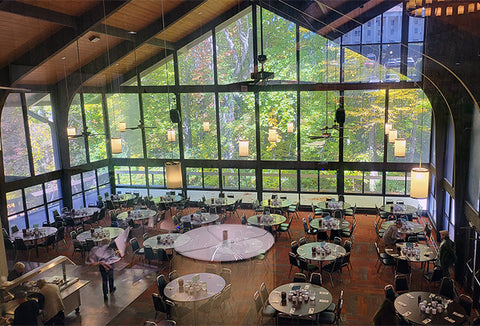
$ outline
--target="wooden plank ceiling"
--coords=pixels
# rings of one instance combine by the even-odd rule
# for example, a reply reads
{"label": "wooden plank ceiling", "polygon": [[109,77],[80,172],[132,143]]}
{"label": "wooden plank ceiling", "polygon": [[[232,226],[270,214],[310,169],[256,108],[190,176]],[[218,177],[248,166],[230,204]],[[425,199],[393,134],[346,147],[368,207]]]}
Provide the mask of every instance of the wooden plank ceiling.
{"label": "wooden plank ceiling", "polygon": [[[0,0],[0,86],[54,85],[74,73],[80,74],[85,86],[104,86],[115,78],[131,71],[146,61],[168,51],[177,49],[199,32],[207,32],[207,26],[227,13],[234,13],[251,3],[247,0],[104,0],[65,1],[61,0]],[[359,6],[367,8],[375,7],[382,0],[358,1],[358,5],[351,5],[357,1],[340,1],[324,0],[325,7],[318,1],[273,0],[258,2],[265,8],[273,10],[287,18],[302,21],[311,20],[310,29],[317,31],[329,24],[337,28],[343,24],[340,17],[327,23],[315,24],[332,12],[335,6],[346,11],[356,10],[355,17],[361,16],[362,12]]]}

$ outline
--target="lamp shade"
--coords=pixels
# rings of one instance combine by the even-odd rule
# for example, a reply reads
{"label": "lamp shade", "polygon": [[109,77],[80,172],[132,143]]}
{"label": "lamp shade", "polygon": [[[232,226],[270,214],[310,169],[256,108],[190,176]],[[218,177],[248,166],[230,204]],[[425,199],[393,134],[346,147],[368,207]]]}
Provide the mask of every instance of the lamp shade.
{"label": "lamp shade", "polygon": [[390,130],[392,129],[392,123],[387,123],[389,122],[385,123],[385,135],[388,135]]}
{"label": "lamp shade", "polygon": [[182,186],[182,173],[181,166],[180,162],[167,162],[165,166],[167,188],[172,189],[177,188],[181,188]]}
{"label": "lamp shade", "polygon": [[429,173],[428,169],[419,167],[420,168],[413,168],[411,171],[411,182],[410,197],[415,198],[427,198],[428,196]]}
{"label": "lamp shade", "polygon": [[293,133],[294,131],[294,123],[292,122],[288,122],[287,125],[287,132],[289,133]]}
{"label": "lamp shade", "polygon": [[239,143],[239,156],[242,157],[248,157],[249,155],[249,140],[239,140],[238,145]]}
{"label": "lamp shade", "polygon": [[174,142],[176,141],[176,137],[175,130],[171,128],[167,132],[167,138],[169,142]]}
{"label": "lamp shade", "polygon": [[67,135],[68,137],[75,136],[76,134],[76,128],[74,127],[67,127]]}
{"label": "lamp shade", "polygon": [[406,139],[402,138],[396,138],[394,144],[394,156],[397,157],[405,157],[406,147]]}
{"label": "lamp shade", "polygon": [[122,153],[122,139],[119,137],[112,137],[111,140],[111,146],[112,154],[117,154]]}
{"label": "lamp shade", "polygon": [[203,124],[203,128],[204,132],[209,132],[210,130],[210,123],[208,121],[204,121]]}
{"label": "lamp shade", "polygon": [[388,139],[389,143],[394,143],[397,138],[397,130],[391,129],[390,130],[388,134]]}
{"label": "lamp shade", "polygon": [[277,129],[275,128],[269,128],[268,133],[268,141],[271,142],[276,142],[278,139]]}
{"label": "lamp shade", "polygon": [[121,132],[125,132],[127,127],[126,124],[126,122],[119,122],[119,131]]}

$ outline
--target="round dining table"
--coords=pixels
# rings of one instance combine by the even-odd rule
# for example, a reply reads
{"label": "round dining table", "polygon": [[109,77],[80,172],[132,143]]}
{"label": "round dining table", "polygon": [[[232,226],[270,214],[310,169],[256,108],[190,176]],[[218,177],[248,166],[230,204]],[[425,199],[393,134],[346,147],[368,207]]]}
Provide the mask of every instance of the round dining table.
{"label": "round dining table", "polygon": [[[323,263],[325,261],[331,261],[337,258],[346,254],[346,249],[339,245],[333,243],[321,242],[311,242],[300,246],[297,250],[298,256],[302,257],[311,261],[318,261]],[[319,248],[329,248],[330,250],[329,252],[324,254],[317,252]],[[312,247],[316,247],[315,252],[312,251]]]}
{"label": "round dining table", "polygon": [[181,222],[189,222],[194,225],[204,225],[208,224],[213,223],[219,219],[219,215],[217,214],[205,213],[199,213],[201,214],[194,213],[196,214],[191,214],[184,216],[181,217]]}
{"label": "round dining table", "polygon": [[82,221],[93,216],[96,213],[100,212],[100,209],[96,207],[87,207],[85,208],[75,209],[73,215],[70,211],[70,217],[74,219],[75,220],[82,220]]}
{"label": "round dining table", "polygon": [[351,204],[347,202],[337,201],[321,201],[316,204],[316,207],[322,209],[322,210],[331,211],[341,209],[341,210],[346,209],[352,207],[352,205]]}
{"label": "round dining table", "polygon": [[[164,289],[164,293],[166,297],[175,302],[186,303],[193,303],[193,325],[197,325],[196,310],[196,303],[208,299],[221,292],[225,288],[226,282],[221,276],[211,273],[194,273],[181,276],[173,280],[166,285]],[[195,284],[199,286],[190,287],[190,284]],[[183,282],[183,287],[179,282]],[[202,288],[202,285],[207,287]]]}
{"label": "round dining table", "polygon": [[266,199],[262,201],[261,204],[264,207],[268,207],[274,209],[283,209],[288,207],[292,205],[294,205],[294,203],[292,200],[284,199]]}
{"label": "round dining table", "polygon": [[150,246],[153,250],[163,249],[165,250],[174,248],[174,244],[175,242],[181,234],[179,233],[163,233],[165,234],[161,234],[153,236],[145,240],[143,243],[144,247],[146,245]]}
{"label": "round dining table", "polygon": [[397,216],[400,215],[412,215],[417,213],[418,209],[419,208],[410,205],[402,204],[386,204],[379,207],[380,211],[386,212],[388,214],[392,214]]}
{"label": "round dining table", "polygon": [[[421,325],[461,325],[465,320],[466,313],[463,307],[458,303],[447,298],[428,292],[422,292],[418,291],[416,292],[409,292],[399,295],[395,300],[394,305],[397,313],[403,316],[410,323]],[[433,314],[420,311],[419,302],[426,300],[429,302],[431,298],[442,302],[443,305],[447,304],[447,308],[440,313]]]}
{"label": "round dining table", "polygon": [[84,242],[88,239],[92,239],[95,243],[99,243],[103,241],[104,239],[109,240],[115,239],[116,238],[124,231],[122,228],[116,227],[101,227],[103,228],[98,228],[94,229],[94,233],[92,234],[91,230],[88,230],[81,233],[77,235],[77,240]]}
{"label": "round dining table", "polygon": [[182,200],[182,196],[177,195],[173,196],[172,195],[168,195],[166,196],[160,196],[151,198],[151,202],[152,201],[157,205],[160,203],[167,204],[171,204],[180,202]]}
{"label": "round dining table", "polygon": [[248,224],[258,226],[275,226],[285,222],[286,221],[286,217],[282,215],[276,214],[270,214],[269,216],[261,214],[257,215],[253,215],[247,219]]}
{"label": "round dining table", "polygon": [[141,220],[148,219],[154,216],[157,212],[153,210],[147,209],[141,209],[139,210],[132,210],[124,212],[118,214],[117,219],[125,220],[125,219],[129,218],[133,220]]}
{"label": "round dining table", "polygon": [[[404,221],[403,224],[402,228],[398,228],[398,233],[405,234],[416,234],[424,231],[424,226],[418,223],[409,221]],[[381,224],[381,228],[386,230],[389,226],[393,225],[397,221],[391,220],[389,221],[385,221]]]}
{"label": "round dining table", "polygon": [[269,232],[259,227],[236,224],[221,224],[219,225],[211,225],[193,229],[179,236],[175,242],[174,247],[175,251],[187,257],[198,260],[206,261],[229,262],[249,259],[267,251],[274,245],[274,236]]}
{"label": "round dining table", "polygon": [[[401,259],[405,259],[414,262],[425,262],[435,260],[437,256],[435,250],[427,245],[423,244],[415,243],[402,242],[392,245],[387,245],[384,252],[394,258]],[[418,249],[419,253],[418,255],[413,254],[408,252],[408,248]]]}
{"label": "round dining table", "polygon": [[37,257],[39,256],[38,247],[38,241],[46,238],[56,233],[58,228],[52,227],[39,227],[37,228],[32,228],[20,230],[12,234],[10,237],[12,239],[19,238],[24,240],[22,241],[30,241],[34,244]]}
{"label": "round dining table", "polygon": [[113,203],[115,203],[119,204],[127,202],[127,201],[135,198],[135,195],[131,194],[120,194],[116,195],[113,195],[109,198],[111,199]]}
{"label": "round dining table", "polygon": [[[328,308],[332,301],[332,296],[330,292],[323,287],[309,283],[288,283],[275,288],[269,295],[269,304],[276,310],[281,313],[284,313],[293,316],[305,316],[315,314],[323,311]],[[302,293],[308,293],[308,301],[303,300],[299,301],[295,304],[293,302],[288,296],[291,291],[302,291]],[[282,303],[281,292],[285,292],[287,296],[286,300]]]}
{"label": "round dining table", "polygon": [[211,197],[213,198],[207,199],[205,200],[204,205],[212,209],[216,211],[214,212],[218,212],[218,209],[223,209],[228,206],[234,205],[237,199],[228,197],[224,198],[215,198]]}
{"label": "round dining table", "polygon": [[321,231],[332,230],[336,230],[345,229],[350,227],[350,222],[346,220],[342,219],[332,218],[325,219],[327,218],[317,218],[310,221],[310,225],[311,227]]}

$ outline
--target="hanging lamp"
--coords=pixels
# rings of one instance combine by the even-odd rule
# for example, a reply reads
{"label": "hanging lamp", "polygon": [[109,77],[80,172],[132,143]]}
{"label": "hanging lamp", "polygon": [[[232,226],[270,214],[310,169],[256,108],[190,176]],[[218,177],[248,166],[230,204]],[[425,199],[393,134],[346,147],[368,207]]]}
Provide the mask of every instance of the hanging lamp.
{"label": "hanging lamp", "polygon": [[249,155],[249,140],[247,139],[243,140],[239,140],[238,142],[239,148],[239,156],[242,157],[248,157]]}
{"label": "hanging lamp", "polygon": [[[420,133],[420,154],[419,167],[411,169],[411,178],[410,197],[419,199],[428,197],[429,172],[428,168],[422,168],[421,164],[422,152],[421,150],[423,145],[423,102],[422,104],[422,110],[421,125],[422,129]],[[423,93],[423,101],[425,101],[425,93]]]}
{"label": "hanging lamp", "polygon": [[394,156],[397,157],[405,157],[406,147],[406,139],[404,138],[396,138],[394,142]]}

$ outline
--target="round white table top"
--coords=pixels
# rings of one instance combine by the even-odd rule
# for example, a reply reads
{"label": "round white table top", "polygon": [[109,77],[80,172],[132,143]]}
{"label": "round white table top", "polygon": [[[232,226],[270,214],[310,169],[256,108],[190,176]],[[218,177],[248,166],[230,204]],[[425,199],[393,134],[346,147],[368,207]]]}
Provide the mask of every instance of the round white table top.
{"label": "round white table top", "polygon": [[348,228],[350,227],[350,222],[348,221],[335,218],[331,218],[327,219],[323,218],[318,218],[311,221],[310,222],[310,226],[313,228],[320,230],[338,230]]}
{"label": "round white table top", "polygon": [[409,244],[410,248],[419,250],[419,255],[417,256],[414,254],[408,254],[408,250],[402,249],[407,247],[407,242],[402,242],[394,245],[390,245],[385,248],[385,253],[386,253],[394,258],[402,259],[406,259],[413,262],[421,262],[430,261],[436,259],[437,255],[434,249],[425,244],[413,243]]}
{"label": "round white table top", "polygon": [[74,219],[81,219],[89,217],[91,217],[94,213],[99,212],[100,212],[100,209],[96,207],[87,207],[85,208],[75,209],[73,216],[70,212],[70,216]]}
{"label": "round white table top", "polygon": [[[332,295],[328,290],[320,286],[309,283],[287,283],[276,288],[269,294],[269,304],[278,311],[287,314],[297,316],[302,316],[314,314],[321,312],[328,308],[332,301]],[[308,291],[309,294],[309,302],[302,301],[302,303],[294,305],[292,301],[288,299],[288,292],[297,290],[302,291]],[[287,296],[287,300],[282,304],[281,299],[281,292],[286,292]],[[315,300],[313,301],[310,297],[315,292]]]}
{"label": "round white table top", "polygon": [[131,194],[117,194],[119,195],[114,195],[110,196],[110,199],[114,202],[124,202],[135,198],[135,195]]}
{"label": "round white table top", "polygon": [[419,208],[410,205],[400,204],[387,204],[380,207],[379,208],[380,210],[385,212],[388,214],[400,215],[405,214],[412,214],[417,213],[418,209]]}
{"label": "round white table top", "polygon": [[147,209],[146,210],[142,209],[140,210],[132,210],[127,212],[123,212],[118,215],[117,219],[125,220],[124,219],[130,218],[133,220],[140,220],[147,219],[154,216],[157,212],[153,210]]}
{"label": "round white table top", "polygon": [[294,202],[290,200],[286,199],[264,199],[266,200],[262,200],[261,205],[265,207],[276,208],[282,208],[294,205]]}
{"label": "round white table top", "polygon": [[[146,245],[150,246],[153,250],[162,249],[167,250],[165,249],[170,249],[174,248],[174,244],[177,239],[181,234],[179,233],[164,233],[166,234],[162,234],[156,235],[145,240],[143,243],[144,247]],[[157,239],[160,238],[160,241]]]}
{"label": "round white table top", "polygon": [[219,215],[217,214],[204,213],[200,214],[191,214],[181,217],[181,222],[190,222],[197,225],[213,223],[219,219]]}
{"label": "round white table top", "polygon": [[155,197],[151,198],[151,201],[158,205],[160,203],[166,203],[164,204],[175,203],[180,202],[182,200],[182,196],[177,195],[173,196],[171,195],[167,195],[169,196],[163,196]]}
{"label": "round white table top", "polygon": [[[249,259],[265,252],[273,246],[274,242],[274,238],[271,233],[261,228],[236,224],[223,224],[219,225],[214,225],[193,229],[181,235],[175,242],[174,249],[179,253],[189,258],[206,261],[217,261],[221,262],[234,261]],[[223,240],[226,234],[227,239]]]}
{"label": "round white table top", "polygon": [[[421,232],[424,231],[424,227],[420,224],[415,222],[408,221],[404,221],[403,224],[402,228],[398,228],[398,233],[411,234],[416,234]],[[390,220],[392,221],[386,221],[381,224],[381,228],[383,229],[387,229],[387,228],[392,225],[397,221]]]}
{"label": "round white table top", "polygon": [[[207,200],[203,203],[207,206],[212,207],[220,207],[233,205],[236,201],[236,199],[235,198],[231,198],[225,197],[227,198],[215,198],[206,199]],[[213,199],[213,203],[212,200],[212,199]]]}
{"label": "round white table top", "polygon": [[23,233],[23,230],[20,230],[14,233],[10,236],[11,239],[20,238],[24,240],[25,241],[31,241],[45,238],[51,235],[56,233],[57,229],[58,228],[52,227],[38,227],[38,233],[34,234],[35,228],[31,228],[27,229],[26,228],[27,232],[32,232],[28,234],[29,235]]}
{"label": "round white table top", "polygon": [[352,205],[351,204],[347,202],[337,201],[321,201],[316,204],[316,207],[325,210],[331,210],[344,209],[352,207]]}
{"label": "round white table top", "polygon": [[[300,246],[297,250],[298,255],[309,260],[322,261],[330,261],[334,260],[338,257],[342,256],[346,254],[345,248],[339,245],[331,243],[321,242],[311,242]],[[312,247],[318,248],[320,247],[322,248],[326,246],[330,249],[330,252],[323,255],[317,252],[313,253],[312,251]]]}
{"label": "round white table top", "polygon": [[270,214],[270,218],[272,218],[272,221],[268,221],[268,217],[262,214],[258,215],[254,215],[248,218],[247,220],[249,224],[254,225],[265,226],[269,226],[278,225],[285,222],[286,221],[286,217],[278,214]]}
{"label": "round white table top", "polygon": [[102,227],[104,228],[99,228],[95,229],[95,231],[98,235],[97,237],[93,237],[91,232],[90,230],[86,231],[83,232],[77,235],[77,240],[82,241],[84,241],[88,239],[91,239],[96,242],[100,242],[105,239],[109,240],[114,239],[120,235],[124,230],[122,228],[116,227]]}
{"label": "round white table top", "polygon": [[[197,273],[193,274],[189,274],[178,277],[167,284],[164,291],[165,296],[174,301],[181,302],[193,302],[207,299],[219,293],[224,289],[226,282],[222,277],[216,274],[208,273]],[[201,282],[205,282],[207,286],[206,290],[201,289],[197,291],[188,291],[187,283],[192,280],[198,274],[198,280],[197,285]],[[181,289],[178,282],[178,281],[183,279],[184,285]]]}

